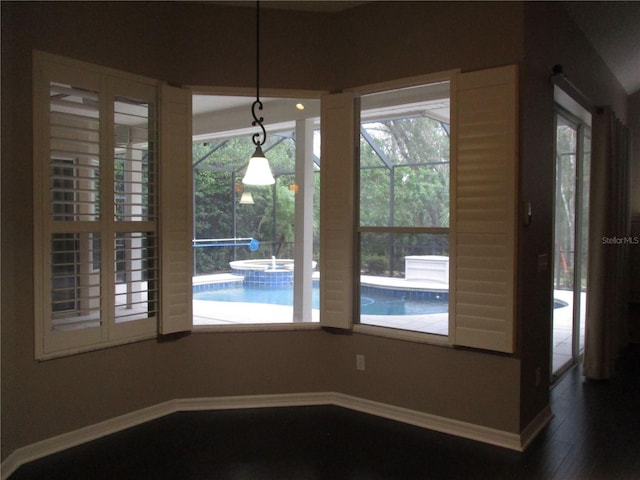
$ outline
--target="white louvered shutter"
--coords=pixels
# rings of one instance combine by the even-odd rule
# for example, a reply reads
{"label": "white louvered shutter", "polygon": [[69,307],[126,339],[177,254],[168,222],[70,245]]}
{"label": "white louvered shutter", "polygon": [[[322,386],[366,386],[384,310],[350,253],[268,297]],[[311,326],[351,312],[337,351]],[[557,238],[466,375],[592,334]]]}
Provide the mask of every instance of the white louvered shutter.
{"label": "white louvered shutter", "polygon": [[192,225],[191,136],[191,92],[186,89],[162,85],[160,89],[160,163],[161,259],[161,315],[159,328],[161,335],[192,330]]}
{"label": "white louvered shutter", "polygon": [[353,299],[354,211],[353,193],[354,189],[354,172],[356,132],[354,99],[351,93],[325,95],[322,99],[322,114],[321,118],[322,132],[321,162],[322,180],[321,184],[320,289],[320,326],[346,329],[351,329],[353,322]]}
{"label": "white louvered shutter", "polygon": [[158,294],[158,228],[156,149],[156,109],[157,90],[155,80],[34,51],[34,206],[34,234],[36,338],[36,358],[47,358],[150,337],[157,333]]}
{"label": "white louvered shutter", "polygon": [[509,66],[459,75],[457,94],[457,161],[455,175],[455,232],[454,236],[456,263],[453,279],[455,287],[455,300],[450,321],[450,339],[452,344],[504,352],[513,352],[515,347],[514,325],[515,321],[517,203],[518,153],[517,149],[518,113],[517,67]]}
{"label": "white louvered shutter", "polygon": [[105,298],[105,305],[114,321],[109,326],[109,340],[141,338],[156,333],[158,316],[158,218],[157,191],[157,86],[116,78],[109,78],[110,117],[108,146],[112,163],[107,171],[105,189],[108,193],[109,202],[103,202],[107,216],[114,221],[109,223],[102,248],[112,251],[113,258],[107,257],[108,261],[103,268],[107,277],[115,279],[115,285],[109,287],[109,293]]}
{"label": "white louvered shutter", "polygon": [[35,232],[36,291],[40,295],[36,301],[36,312],[41,320],[37,333],[36,355],[40,357],[59,351],[67,351],[99,343],[108,339],[103,316],[103,300],[105,293],[101,272],[102,263],[102,218],[100,206],[100,173],[107,160],[103,146],[107,121],[101,110],[104,100],[106,87],[104,77],[99,74],[40,61],[34,74],[36,125],[34,153],[34,184],[36,211]]}

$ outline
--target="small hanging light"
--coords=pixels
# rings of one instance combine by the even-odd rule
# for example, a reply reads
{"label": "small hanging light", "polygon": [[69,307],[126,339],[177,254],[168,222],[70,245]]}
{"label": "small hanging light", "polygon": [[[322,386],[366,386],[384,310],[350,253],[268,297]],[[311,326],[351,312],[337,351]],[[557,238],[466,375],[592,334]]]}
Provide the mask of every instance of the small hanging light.
{"label": "small hanging light", "polygon": [[266,131],[263,125],[264,118],[257,115],[256,110],[263,110],[263,103],[260,101],[259,88],[259,71],[260,65],[259,61],[260,51],[260,17],[259,0],[256,3],[256,99],[252,106],[252,113],[253,119],[252,126],[259,126],[262,131],[262,135],[258,132],[253,135],[252,140],[256,148],[254,153],[250,159],[244,176],[242,182],[249,185],[273,185],[275,181],[268,162],[262,150],[262,146],[266,140]]}
{"label": "small hanging light", "polygon": [[239,199],[239,204],[253,204],[255,203],[251,193],[252,192],[244,191],[241,196],[240,201]]}

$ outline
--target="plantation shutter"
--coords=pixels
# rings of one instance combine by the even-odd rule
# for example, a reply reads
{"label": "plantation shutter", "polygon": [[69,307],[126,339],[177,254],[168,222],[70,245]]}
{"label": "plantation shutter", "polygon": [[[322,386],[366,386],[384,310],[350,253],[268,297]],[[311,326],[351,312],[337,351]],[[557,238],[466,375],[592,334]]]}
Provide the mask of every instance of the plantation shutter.
{"label": "plantation shutter", "polygon": [[322,159],[321,167],[322,175],[321,187],[320,284],[320,326],[349,329],[353,326],[353,274],[354,244],[353,235],[355,222],[353,194],[354,190],[355,134],[358,130],[355,126],[355,112],[353,95],[348,93],[325,95],[322,99],[322,111],[321,115],[322,135],[321,145]]}
{"label": "plantation shutter", "polygon": [[34,260],[36,331],[35,357],[42,359],[151,337],[157,334],[158,304],[158,225],[156,151],[156,111],[157,89],[155,80],[39,52],[34,52]]}
{"label": "plantation shutter", "polygon": [[161,335],[192,330],[192,192],[191,169],[191,91],[185,89],[163,85],[160,89],[160,185],[161,233],[160,237],[161,251],[161,312],[159,328]]}
{"label": "plantation shutter", "polygon": [[108,122],[101,111],[101,101],[105,97],[106,83],[103,75],[46,61],[37,53],[34,57],[34,199],[35,211],[34,222],[35,310],[37,318],[35,351],[37,358],[44,358],[56,352],[71,351],[108,340],[103,311],[104,286],[101,281],[102,219],[99,206],[100,172],[106,156],[102,145]]}
{"label": "plantation shutter", "polygon": [[453,237],[456,263],[453,279],[455,287],[455,298],[450,319],[450,339],[453,344],[510,353],[514,351],[515,293],[516,272],[515,267],[517,212],[517,166],[518,160],[517,143],[518,113],[517,70],[514,66],[460,74],[457,93],[457,120],[458,124],[457,159],[454,178],[455,186],[455,233]]}
{"label": "plantation shutter", "polygon": [[102,270],[108,278],[115,278],[115,285],[109,288],[113,293],[107,295],[105,305],[113,318],[113,324],[108,326],[110,340],[140,338],[156,334],[158,318],[158,225],[156,144],[157,140],[157,86],[118,78],[110,78],[110,113],[113,119],[109,126],[109,140],[107,144],[110,154],[106,189],[109,194],[104,200],[105,215],[114,219],[102,244],[108,255]]}

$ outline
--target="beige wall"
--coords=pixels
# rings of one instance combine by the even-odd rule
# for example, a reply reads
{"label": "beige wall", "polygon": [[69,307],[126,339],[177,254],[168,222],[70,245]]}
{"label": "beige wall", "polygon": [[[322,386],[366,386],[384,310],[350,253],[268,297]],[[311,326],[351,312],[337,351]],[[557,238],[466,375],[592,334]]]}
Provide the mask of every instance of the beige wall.
{"label": "beige wall", "polygon": [[[518,3],[376,2],[335,16],[263,10],[263,37],[262,82],[265,87],[329,90],[453,68],[471,70],[521,62],[528,54],[536,57],[523,70],[523,192],[535,200],[536,224],[522,234],[519,254],[521,317],[518,324],[518,352],[514,357],[446,348],[361,335],[335,335],[322,331],[195,334],[166,342],[149,341],[43,362],[34,361],[33,332],[31,157],[31,48],[35,48],[184,85],[254,86],[253,9],[229,8],[198,2],[114,2],[107,5],[95,2],[2,2],[2,459],[21,446],[174,398],[321,391],[337,391],[516,433],[549,401],[546,386],[532,388],[531,369],[548,359],[550,275],[535,273],[535,255],[550,248],[551,137],[549,113],[553,101],[546,83],[547,59],[534,43],[540,32],[529,34],[524,44],[524,7]],[[356,352],[366,354],[367,370],[359,373],[354,368]]]}
{"label": "beige wall", "polygon": [[469,71],[515,63],[522,61],[523,47],[521,40],[523,21],[522,5],[510,2],[495,4],[488,2],[373,2],[365,7],[348,10],[333,22],[331,39],[340,44],[335,47],[342,61],[334,64],[337,86],[351,87],[393,79],[458,68]]}

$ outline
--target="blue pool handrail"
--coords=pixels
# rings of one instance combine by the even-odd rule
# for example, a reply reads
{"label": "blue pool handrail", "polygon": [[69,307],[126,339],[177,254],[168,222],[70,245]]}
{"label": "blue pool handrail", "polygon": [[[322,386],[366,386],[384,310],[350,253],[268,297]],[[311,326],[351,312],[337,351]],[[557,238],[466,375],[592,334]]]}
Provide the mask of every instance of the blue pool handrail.
{"label": "blue pool handrail", "polygon": [[192,244],[193,248],[210,247],[216,247],[231,246],[235,247],[240,246],[248,246],[250,251],[256,251],[259,247],[260,243],[257,239],[250,237],[245,238],[234,238],[212,239],[193,239]]}

